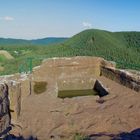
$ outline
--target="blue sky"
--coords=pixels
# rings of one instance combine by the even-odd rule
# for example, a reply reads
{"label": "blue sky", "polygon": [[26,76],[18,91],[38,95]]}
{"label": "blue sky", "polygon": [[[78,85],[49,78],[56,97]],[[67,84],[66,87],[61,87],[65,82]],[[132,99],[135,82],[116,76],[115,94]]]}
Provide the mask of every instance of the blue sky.
{"label": "blue sky", "polygon": [[107,30],[112,31],[140,31],[140,0],[0,0],[0,37],[13,38],[19,38],[30,39],[34,38],[53,37],[69,37],[85,29],[90,28],[95,28]]}

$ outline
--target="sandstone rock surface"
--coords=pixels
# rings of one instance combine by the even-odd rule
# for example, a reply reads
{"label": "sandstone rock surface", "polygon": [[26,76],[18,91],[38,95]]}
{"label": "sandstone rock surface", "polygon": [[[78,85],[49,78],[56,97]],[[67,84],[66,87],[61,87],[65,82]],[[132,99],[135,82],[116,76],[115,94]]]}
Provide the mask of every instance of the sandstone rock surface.
{"label": "sandstone rock surface", "polygon": [[[110,94],[101,98],[105,101],[102,103],[95,102],[100,98],[96,96],[90,96],[70,98],[61,99],[57,98],[53,98],[46,93],[39,95],[32,95],[25,100],[24,99],[24,104],[21,115],[22,129],[23,129],[22,133],[26,138],[33,134],[35,138],[36,137],[41,140],[48,139],[46,140],[51,140],[52,138],[56,140],[63,140],[67,139],[74,140],[74,135],[78,134],[86,136],[88,135],[97,140],[101,137],[104,140],[111,140],[119,134],[123,132],[127,132],[128,133],[140,127],[140,114],[139,110],[140,108],[140,104],[139,100],[140,98],[140,94],[104,77],[100,77],[99,79],[103,84],[111,90]],[[94,134],[97,134],[95,138]],[[122,140],[127,140],[126,138]],[[102,135],[100,137],[98,135]]]}
{"label": "sandstone rock surface", "polygon": [[[32,94],[26,98],[22,102],[23,106],[21,112],[20,120],[22,124],[22,135],[26,137],[32,135],[40,140],[75,140],[75,135],[80,134],[78,135],[90,136],[90,139],[97,139],[110,140],[114,138],[122,132],[130,132],[140,127],[140,115],[139,111],[140,107],[140,103],[139,101],[140,95],[139,93],[100,75],[101,73],[101,66],[105,66],[109,68],[115,69],[112,64],[100,58],[84,57],[77,57],[73,58],[69,58],[51,59],[43,62],[43,64],[38,68],[34,70],[33,75],[33,81],[43,81],[47,82],[47,90],[41,94],[38,95],[32,90]],[[58,97],[58,92],[59,88],[62,89],[91,88],[95,83],[96,79],[102,83],[107,89],[109,91],[108,95],[101,98],[98,96],[89,96],[69,98],[62,99]],[[97,136],[101,134],[106,134],[99,137]],[[33,87],[34,83],[32,83],[32,89]]]}
{"label": "sandstone rock surface", "polygon": [[[18,84],[11,87],[9,85],[11,95],[10,96],[12,103],[14,111],[18,117],[16,117],[17,121],[17,127],[14,127],[10,133],[13,134],[8,137],[11,138],[14,134],[16,139],[25,139],[29,138],[41,140],[77,140],[77,137],[88,136],[89,140],[135,140],[140,139],[140,110],[140,94],[126,85],[119,82],[120,78],[119,74],[123,73],[125,77],[123,82],[129,83],[129,79],[139,85],[138,78],[137,76],[135,77],[125,71],[116,70],[115,65],[101,58],[91,57],[74,57],[72,58],[56,58],[45,60],[40,67],[34,69],[33,73],[25,78],[17,79]],[[99,85],[105,88],[109,94],[100,98],[99,96],[81,96],[70,98],[65,98],[63,99],[58,97],[58,90],[69,90],[73,89],[75,90],[93,88],[96,80],[100,83]],[[36,93],[35,87],[38,90],[40,83],[43,88],[42,92]],[[104,71],[104,75],[101,68],[105,67],[108,71]],[[17,108],[19,104],[20,108]],[[14,93],[15,95],[13,99],[13,97]],[[112,75],[114,78],[113,80]]]}

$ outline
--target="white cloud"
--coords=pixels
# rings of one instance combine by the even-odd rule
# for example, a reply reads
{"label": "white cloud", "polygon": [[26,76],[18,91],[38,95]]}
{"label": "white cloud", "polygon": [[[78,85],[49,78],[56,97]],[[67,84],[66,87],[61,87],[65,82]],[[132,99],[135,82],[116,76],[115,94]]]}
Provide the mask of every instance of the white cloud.
{"label": "white cloud", "polygon": [[14,19],[14,18],[10,16],[6,16],[4,17],[0,17],[0,20],[7,21],[13,21]]}
{"label": "white cloud", "polygon": [[84,22],[82,23],[83,27],[88,28],[92,28],[92,24],[88,22]]}
{"label": "white cloud", "polygon": [[4,20],[9,21],[13,21],[14,19],[14,18],[9,16],[5,16],[4,19]]}

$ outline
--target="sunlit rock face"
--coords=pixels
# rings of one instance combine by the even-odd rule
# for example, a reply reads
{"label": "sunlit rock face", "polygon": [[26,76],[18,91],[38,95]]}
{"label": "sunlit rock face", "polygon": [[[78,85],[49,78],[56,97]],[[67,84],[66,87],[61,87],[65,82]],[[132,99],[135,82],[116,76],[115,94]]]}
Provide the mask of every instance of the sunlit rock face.
{"label": "sunlit rock face", "polygon": [[[10,122],[10,116],[3,108],[5,104],[9,107],[7,95],[8,97],[8,87],[9,89],[10,108],[12,120],[11,120],[17,127],[13,126],[10,133],[17,137],[22,136],[26,139],[30,137],[36,138],[40,140],[52,140],[50,139],[59,140],[72,140],[77,139],[77,135],[85,136],[89,136],[93,139],[103,133],[102,139],[112,140],[117,135],[121,132],[132,132],[140,126],[140,115],[139,111],[140,105],[139,98],[140,100],[140,95],[137,87],[139,86],[139,77],[133,71],[133,73],[115,68],[115,63],[107,61],[102,58],[96,57],[89,57],[83,56],[85,57],[57,58],[45,59],[41,65],[33,69],[33,73],[28,75],[19,75],[18,78],[13,77],[4,78],[7,85],[1,83],[0,90],[1,102],[5,96],[7,100],[0,106],[2,117],[5,121],[0,122],[2,131],[7,128]],[[92,90],[96,90],[99,94],[92,96],[88,94]],[[79,96],[79,94],[83,94],[86,96]],[[72,98],[67,94],[72,94]],[[74,97],[72,93],[77,94]]]}

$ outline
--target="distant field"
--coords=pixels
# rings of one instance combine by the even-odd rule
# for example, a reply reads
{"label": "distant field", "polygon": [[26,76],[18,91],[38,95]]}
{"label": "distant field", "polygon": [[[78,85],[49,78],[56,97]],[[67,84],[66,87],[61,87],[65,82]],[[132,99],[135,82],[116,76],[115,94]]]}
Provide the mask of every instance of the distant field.
{"label": "distant field", "polygon": [[4,50],[0,50],[0,61],[4,60],[5,59],[13,59],[14,57],[8,52]]}
{"label": "distant field", "polygon": [[[57,57],[61,57],[82,56],[97,56],[102,57],[108,60],[117,62],[117,67],[124,69],[133,69],[140,70],[140,32],[112,32],[90,29],[92,30],[87,30],[82,32],[63,42],[50,45],[34,45],[28,44],[22,45],[24,44],[18,45],[0,45],[0,50],[5,50],[5,52],[1,54],[3,54],[6,58],[12,58],[11,55],[15,58],[14,59],[6,60],[1,56],[0,61],[2,60],[2,66],[4,67],[4,71],[0,72],[1,75],[5,74],[9,74],[21,71],[27,71],[32,67],[39,65],[44,58]],[[28,59],[31,58],[33,59]],[[32,60],[32,65],[31,63]]]}

